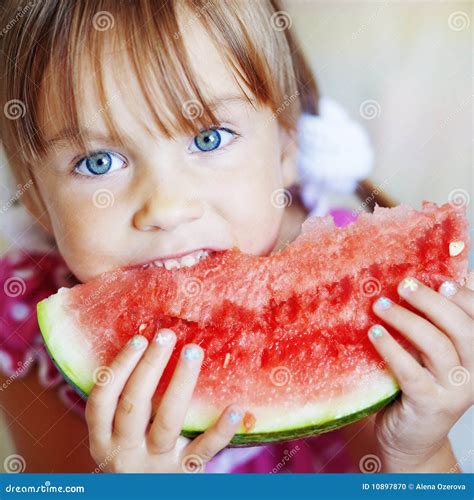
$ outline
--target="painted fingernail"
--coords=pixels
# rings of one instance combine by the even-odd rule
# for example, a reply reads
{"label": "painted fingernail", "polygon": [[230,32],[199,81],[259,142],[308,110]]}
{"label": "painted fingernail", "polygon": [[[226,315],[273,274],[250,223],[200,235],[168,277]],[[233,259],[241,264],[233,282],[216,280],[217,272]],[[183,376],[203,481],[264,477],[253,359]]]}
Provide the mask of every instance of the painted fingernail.
{"label": "painted fingernail", "polygon": [[227,416],[231,423],[234,424],[241,420],[243,416],[243,412],[241,410],[233,409],[227,413]]}
{"label": "painted fingernail", "polygon": [[196,346],[188,346],[184,348],[183,353],[184,358],[190,361],[199,360],[202,358],[202,349],[201,349]]}
{"label": "painted fingernail", "polygon": [[168,345],[172,342],[175,335],[173,331],[168,329],[163,329],[161,330],[160,330],[155,334],[154,341],[155,342],[160,345]]}
{"label": "painted fingernail", "polygon": [[408,295],[414,292],[419,288],[419,284],[417,280],[411,277],[407,277],[401,281],[398,287],[398,291],[400,295]]}
{"label": "painted fingernail", "polygon": [[129,344],[132,347],[138,350],[139,350],[145,347],[147,343],[146,338],[140,335],[135,335],[130,339]]}
{"label": "painted fingernail", "polygon": [[374,308],[380,311],[383,311],[389,309],[393,304],[393,302],[389,299],[385,297],[380,297],[374,304]]}
{"label": "painted fingernail", "polygon": [[381,337],[384,333],[385,331],[383,327],[379,325],[373,325],[369,330],[369,334],[370,334],[372,338],[377,338]]}
{"label": "painted fingernail", "polygon": [[458,286],[456,282],[449,280],[447,280],[440,285],[439,291],[442,295],[448,298],[454,296],[458,290]]}

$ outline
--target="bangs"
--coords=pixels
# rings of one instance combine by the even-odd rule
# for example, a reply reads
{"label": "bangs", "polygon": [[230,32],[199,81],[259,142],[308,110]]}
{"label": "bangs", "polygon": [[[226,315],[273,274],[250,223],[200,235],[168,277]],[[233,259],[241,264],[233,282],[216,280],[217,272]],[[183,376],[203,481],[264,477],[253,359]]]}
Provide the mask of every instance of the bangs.
{"label": "bangs", "polygon": [[[54,121],[64,125],[64,137],[81,150],[87,150],[86,129],[97,117],[90,117],[81,124],[79,102],[86,67],[92,71],[99,107],[97,114],[104,118],[110,137],[119,144],[124,145],[124,138],[109,112],[111,102],[116,99],[127,100],[127,88],[131,75],[122,75],[118,79],[120,90],[116,95],[106,95],[104,61],[109,51],[117,52],[131,66],[147,109],[135,109],[147,124],[153,123],[165,138],[172,138],[179,134],[193,135],[220,122],[214,112],[216,103],[198,87],[183,39],[191,24],[199,23],[222,55],[242,92],[242,96],[253,106],[257,103],[271,108],[280,124],[290,130],[295,130],[301,109],[298,88],[302,86],[292,62],[292,55],[286,33],[273,29],[270,19],[274,11],[272,3],[249,0],[141,0],[136,1],[116,0],[69,2],[50,0],[34,7],[24,17],[21,36],[7,36],[1,48],[5,54],[21,54],[17,59],[7,58],[3,97],[6,102],[19,100],[26,108],[20,119],[3,121],[2,132],[8,139],[4,143],[27,164],[46,156],[51,146],[42,129],[46,115],[50,121],[53,116],[44,91],[62,105],[54,115]],[[289,104],[281,111],[284,102]]]}

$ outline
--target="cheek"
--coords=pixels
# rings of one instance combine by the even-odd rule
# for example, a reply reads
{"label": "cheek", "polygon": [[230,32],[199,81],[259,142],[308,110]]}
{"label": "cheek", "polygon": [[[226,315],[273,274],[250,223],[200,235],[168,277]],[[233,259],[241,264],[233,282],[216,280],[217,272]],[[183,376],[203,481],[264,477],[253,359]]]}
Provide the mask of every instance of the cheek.
{"label": "cheek", "polygon": [[53,226],[58,248],[67,265],[80,281],[85,282],[97,275],[114,267],[120,263],[120,249],[123,253],[123,245],[120,241],[120,215],[114,207],[98,208],[92,204],[89,197],[80,203],[63,207],[59,215],[60,205],[58,205],[53,218]]}
{"label": "cheek", "polygon": [[270,150],[257,152],[252,156],[239,159],[239,163],[233,170],[234,174],[230,176],[225,189],[221,190],[219,206],[220,211],[231,226],[236,245],[245,252],[262,255],[271,251],[275,243],[279,230],[284,210],[284,204],[281,199],[283,194],[280,167],[276,154]]}

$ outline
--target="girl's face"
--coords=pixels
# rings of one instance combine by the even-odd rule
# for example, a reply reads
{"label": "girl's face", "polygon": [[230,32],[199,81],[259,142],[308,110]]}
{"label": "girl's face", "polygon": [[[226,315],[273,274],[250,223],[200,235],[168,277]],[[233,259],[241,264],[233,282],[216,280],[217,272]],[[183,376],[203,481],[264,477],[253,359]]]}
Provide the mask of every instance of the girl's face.
{"label": "girl's face", "polygon": [[[243,97],[239,85],[205,32],[195,23],[184,31],[184,41],[200,88],[216,101],[216,113],[220,121],[217,128],[192,137],[182,136],[166,139],[150,127],[145,104],[131,66],[112,52],[107,53],[104,70],[107,96],[107,110],[96,99],[93,70],[87,73],[80,104],[81,122],[90,138],[89,152],[79,151],[61,138],[61,131],[68,126],[52,120],[62,105],[55,98],[54,86],[45,86],[43,109],[46,113],[43,122],[47,137],[56,140],[44,163],[34,171],[35,181],[48,210],[46,226],[54,235],[60,252],[71,270],[80,281],[86,282],[98,274],[124,265],[137,264],[205,248],[224,249],[236,246],[248,253],[263,255],[270,253],[277,242],[284,209],[278,202],[278,190],[291,185],[295,176],[296,142],[281,129],[269,107],[251,107]],[[112,115],[120,130],[128,138],[126,148],[119,147],[103,135],[107,131],[104,112]],[[116,78],[127,81],[127,95],[123,97]],[[164,117],[170,117],[168,109],[161,107]],[[191,106],[182,112],[195,112]],[[132,98],[134,106],[126,107]]]}

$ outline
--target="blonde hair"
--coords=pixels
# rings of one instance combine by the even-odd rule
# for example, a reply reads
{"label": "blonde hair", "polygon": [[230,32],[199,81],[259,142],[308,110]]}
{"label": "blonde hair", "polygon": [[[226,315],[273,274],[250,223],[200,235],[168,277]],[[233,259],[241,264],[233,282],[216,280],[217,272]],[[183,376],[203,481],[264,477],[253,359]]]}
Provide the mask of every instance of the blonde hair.
{"label": "blonde hair", "polygon": [[[0,107],[19,106],[20,117],[14,119],[6,112],[0,115],[0,135],[7,158],[17,182],[23,184],[31,177],[31,165],[42,158],[49,148],[41,126],[40,96],[44,89],[46,71],[53,68],[54,83],[58,85],[57,99],[62,103],[62,116],[57,118],[68,124],[68,138],[81,149],[86,149],[78,118],[78,91],[81,87],[81,74],[78,70],[85,57],[93,64],[101,107],[111,136],[121,145],[122,140],[107,110],[107,104],[101,67],[101,56],[104,43],[126,40],[126,48],[153,120],[165,137],[172,137],[174,133],[195,134],[198,127],[206,128],[218,122],[196,83],[192,73],[178,23],[178,14],[182,8],[191,14],[190,22],[199,22],[222,52],[232,71],[242,79],[260,104],[269,106],[278,122],[287,130],[295,132],[301,111],[317,114],[319,94],[316,83],[290,29],[277,23],[282,10],[278,0],[94,0],[76,2],[32,0],[23,15],[19,16],[15,0],[5,0],[0,25],[6,27],[0,33],[0,67],[5,69],[0,85]],[[154,101],[165,102],[173,116],[166,122],[153,106]],[[195,117],[182,112],[183,103],[199,102],[200,113]],[[45,208],[35,188],[24,194],[33,197],[33,203]]]}

